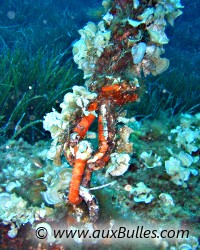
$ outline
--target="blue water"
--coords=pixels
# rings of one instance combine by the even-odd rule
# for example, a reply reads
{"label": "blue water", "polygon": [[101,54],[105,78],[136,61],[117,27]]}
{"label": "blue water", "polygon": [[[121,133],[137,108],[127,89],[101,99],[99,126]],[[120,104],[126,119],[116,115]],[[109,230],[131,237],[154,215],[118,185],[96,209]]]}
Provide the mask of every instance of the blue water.
{"label": "blue water", "polygon": [[[73,61],[72,46],[80,37],[78,31],[86,25],[88,21],[98,22],[101,17],[101,0],[75,0],[31,0],[0,0],[0,131],[2,162],[1,171],[13,164],[11,148],[15,146],[14,158],[19,150],[21,159],[24,153],[28,159],[33,156],[35,165],[38,159],[24,141],[29,143],[34,146],[44,140],[50,140],[50,134],[43,129],[42,122],[44,115],[54,108],[60,111],[59,105],[63,100],[63,95],[72,90],[73,85],[84,85],[83,73]],[[200,6],[200,0],[182,0],[181,2],[184,7],[183,14],[176,19],[173,27],[167,26],[166,33],[169,39],[169,44],[164,45],[165,52],[163,56],[170,60],[170,66],[162,75],[142,77],[141,81],[142,85],[141,102],[132,104],[125,107],[128,118],[135,116],[139,122],[143,122],[145,135],[132,134],[131,138],[136,151],[131,155],[132,159],[130,171],[124,179],[116,178],[120,184],[121,191],[112,190],[102,195],[101,191],[97,194],[102,211],[104,220],[121,216],[128,220],[136,210],[140,211],[139,217],[149,213],[153,223],[158,219],[162,219],[162,209],[158,208],[158,216],[154,221],[151,217],[151,212],[156,214],[157,207],[147,208],[141,204],[132,206],[128,199],[123,200],[126,193],[123,188],[126,184],[135,184],[144,178],[157,195],[159,191],[157,185],[164,191],[163,183],[165,183],[167,192],[172,193],[182,214],[188,212],[187,216],[178,219],[184,225],[192,227],[194,221],[194,232],[199,222],[199,216],[198,212],[199,200],[198,177],[194,177],[186,188],[175,186],[171,183],[165,173],[145,171],[136,171],[138,154],[142,151],[139,144],[144,145],[144,150],[151,152],[153,146],[153,153],[161,153],[159,147],[167,152],[167,148],[164,144],[167,140],[166,133],[180,124],[180,114],[187,112],[194,115],[200,111]],[[93,185],[101,185],[105,175],[96,173]],[[179,215],[178,209],[174,213],[173,222]],[[25,140],[15,144],[15,140],[21,137]],[[187,203],[186,210],[182,201],[182,195]],[[3,146],[12,139],[11,147]],[[4,236],[4,227],[0,227],[0,234]],[[200,150],[196,150],[193,156],[198,156]],[[94,124],[91,129],[95,131],[98,125]],[[174,142],[175,154],[179,153]],[[109,199],[110,203],[105,203],[105,197]],[[22,189],[22,196],[27,198]],[[160,135],[156,134],[158,127]],[[41,202],[41,197],[39,197],[37,202]],[[195,200],[193,208],[192,198]],[[6,155],[8,147],[10,152]],[[135,143],[135,137],[139,143]],[[199,162],[195,167],[199,168]],[[2,243],[0,237],[0,249]],[[16,245],[12,241],[11,246]],[[135,129],[134,123],[131,128]],[[65,78],[69,71],[69,76]],[[173,118],[176,114],[178,118]],[[43,192],[45,187],[43,182]],[[113,207],[110,206],[112,200]]]}

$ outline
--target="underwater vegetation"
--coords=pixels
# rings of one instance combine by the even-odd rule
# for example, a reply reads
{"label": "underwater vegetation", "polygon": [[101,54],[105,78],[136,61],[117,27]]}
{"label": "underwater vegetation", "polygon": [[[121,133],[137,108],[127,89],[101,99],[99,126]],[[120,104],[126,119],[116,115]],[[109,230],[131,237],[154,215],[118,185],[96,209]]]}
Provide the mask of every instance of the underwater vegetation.
{"label": "underwater vegetation", "polygon": [[[59,86],[63,89],[57,101],[61,103],[63,90],[70,87],[70,83],[65,76],[65,72],[72,78],[77,74],[77,84],[82,85],[81,72],[72,70],[68,72],[69,67],[75,69],[75,67],[70,59],[72,55],[70,45],[78,36],[78,29],[82,24],[88,20],[88,16],[95,21],[101,18],[103,7],[100,6],[98,2],[90,1],[87,3],[79,2],[79,6],[83,6],[81,13],[74,1],[67,2],[63,1],[52,2],[46,1],[39,1],[34,2],[34,8],[32,8],[31,2],[15,1],[2,1],[0,21],[0,32],[1,68],[0,89],[2,94],[1,99],[0,128],[2,139],[11,138],[16,133],[16,129],[21,127],[28,128],[20,132],[27,140],[34,141],[46,136],[39,121],[43,119],[44,113],[49,111],[52,107],[57,108],[58,102],[53,105],[44,105],[45,110],[41,112],[37,108],[31,118],[35,116],[34,123],[30,126],[29,118],[30,114],[25,115],[25,111],[29,108],[28,102],[40,107],[40,103],[44,103],[44,97],[49,100],[46,102],[53,104],[51,89],[49,88],[38,88],[37,85],[43,84],[47,86],[43,79],[45,80],[45,70],[52,75],[55,81],[53,86]],[[177,25],[173,28],[167,27],[170,39],[172,38],[165,52],[168,58],[172,58],[168,70],[156,78],[149,76],[145,82],[141,79],[144,88],[140,96],[141,102],[129,105],[129,116],[136,116],[139,118],[149,117],[153,118],[159,116],[161,112],[166,111],[170,115],[177,114],[183,112],[195,112],[199,110],[200,94],[199,64],[198,27],[199,18],[197,10],[199,5],[198,1],[191,3],[185,0],[182,5],[188,5],[184,12],[184,16],[179,17],[178,21],[182,25]],[[62,73],[56,69],[57,65],[53,61],[59,61],[59,64],[63,69]],[[27,84],[34,85],[34,91],[29,91]],[[16,109],[12,116],[9,116],[17,105],[24,106]],[[46,68],[51,59],[52,64],[49,69]],[[194,38],[188,43],[189,36]],[[191,18],[190,11],[194,13],[193,18]],[[188,65],[188,56],[191,62]],[[181,41],[176,38],[181,37]],[[192,22],[192,30],[190,28]],[[40,66],[43,70],[39,70]],[[55,76],[58,72],[59,76]]]}
{"label": "underwater vegetation", "polygon": [[[39,50],[35,56],[30,56],[27,52],[19,48],[13,51],[9,50],[0,55],[1,64],[0,65],[0,104],[1,109],[0,126],[0,133],[3,140],[7,137],[14,138],[23,132],[23,136],[29,141],[33,140],[38,140],[43,134],[40,123],[43,116],[46,112],[50,111],[52,106],[56,106],[63,94],[67,92],[71,86],[73,81],[79,81],[80,76],[73,68],[70,58],[67,59],[63,65],[62,61],[65,56],[68,57],[68,50],[64,51],[62,54],[58,54],[56,50],[50,53],[45,51]],[[30,133],[25,130],[32,128]]]}
{"label": "underwater vegetation", "polygon": [[[1,95],[0,105],[1,109],[0,118],[0,134],[2,140],[20,135],[32,142],[45,136],[42,130],[41,121],[45,113],[51,110],[52,106],[56,107],[61,100],[61,98],[68,90],[71,86],[71,80],[77,81],[77,84],[81,84],[80,72],[76,72],[73,65],[70,44],[75,40],[77,33],[76,31],[79,24],[82,20],[79,16],[77,21],[77,15],[70,6],[62,1],[49,3],[49,1],[35,1],[33,6],[31,2],[13,1],[2,1],[1,5],[0,28],[0,52],[0,91]],[[82,15],[83,20],[85,15]]]}

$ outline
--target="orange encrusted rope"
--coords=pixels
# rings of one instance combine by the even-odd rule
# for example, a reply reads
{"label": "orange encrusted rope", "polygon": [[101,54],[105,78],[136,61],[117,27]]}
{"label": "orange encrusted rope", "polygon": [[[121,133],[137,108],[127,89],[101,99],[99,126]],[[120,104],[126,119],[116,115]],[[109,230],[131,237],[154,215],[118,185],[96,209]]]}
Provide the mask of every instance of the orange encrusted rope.
{"label": "orange encrusted rope", "polygon": [[84,137],[89,129],[89,128],[93,122],[96,117],[96,116],[90,113],[88,116],[84,116],[74,129],[73,131],[77,133],[78,133],[78,134],[80,137],[80,139],[84,138]]}
{"label": "orange encrusted rope", "polygon": [[107,139],[104,134],[106,127],[105,129],[103,123],[103,119],[102,115],[99,115],[98,120],[98,126],[99,146],[98,150],[93,156],[91,159],[89,159],[87,163],[90,164],[92,163],[93,164],[102,158],[103,158],[106,153],[108,149],[108,144]]}
{"label": "orange encrusted rope", "polygon": [[98,151],[96,154],[97,156],[98,154],[99,153],[99,158],[101,154],[102,155],[101,158],[104,156],[108,149],[108,144],[107,139],[104,134],[105,130],[104,132],[105,129],[107,130],[107,128],[108,127],[104,128],[103,123],[103,119],[102,115],[99,115],[98,122],[98,128],[99,144],[99,152]]}
{"label": "orange encrusted rope", "polygon": [[79,190],[82,180],[86,165],[87,160],[90,158],[93,151],[93,149],[91,143],[87,141],[83,140],[77,144],[74,148],[74,152],[75,160],[73,165],[72,176],[70,183],[69,189],[69,193],[68,198],[69,202],[75,205],[78,205],[80,202],[81,204],[82,199],[79,194],[80,190]]}
{"label": "orange encrusted rope", "polygon": [[87,110],[90,111],[94,111],[98,109],[98,103],[96,102],[91,102],[88,107]]}
{"label": "orange encrusted rope", "polygon": [[82,178],[85,168],[86,164],[86,160],[78,159],[76,159],[75,162],[72,172],[72,177],[70,182],[69,193],[68,197],[69,201],[70,202],[75,205],[77,205],[81,203],[82,199],[79,195],[79,188],[81,184],[82,180]]}
{"label": "orange encrusted rope", "polygon": [[103,92],[107,92],[120,91],[121,87],[121,85],[119,84],[116,84],[112,85],[107,85],[102,87],[101,91]]}

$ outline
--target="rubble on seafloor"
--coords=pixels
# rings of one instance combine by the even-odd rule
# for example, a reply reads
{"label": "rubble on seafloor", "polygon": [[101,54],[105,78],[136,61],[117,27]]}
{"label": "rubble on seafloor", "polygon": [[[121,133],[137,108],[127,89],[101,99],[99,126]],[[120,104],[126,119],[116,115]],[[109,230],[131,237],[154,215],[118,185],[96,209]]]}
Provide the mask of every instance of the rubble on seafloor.
{"label": "rubble on seafloor", "polygon": [[[166,126],[159,130],[159,120],[155,121],[146,120],[141,122],[131,119],[125,125],[132,129],[126,142],[120,138],[115,138],[124,143],[124,150],[126,150],[126,143],[129,144],[128,151],[117,153],[117,151],[106,168],[94,172],[91,185],[95,187],[115,180],[115,185],[92,191],[99,201],[100,211],[99,223],[108,223],[121,220],[133,223],[135,225],[144,223],[161,228],[167,227],[188,229],[192,237],[198,237],[200,229],[199,222],[200,215],[199,210],[200,203],[199,188],[199,168],[200,122],[199,115],[182,114],[178,117],[172,117]],[[65,199],[71,176],[71,168],[63,158],[61,166],[57,167],[47,158],[50,142],[40,141],[33,145],[29,144],[22,139],[9,141],[0,147],[1,156],[0,163],[1,168],[0,177],[0,210],[1,228],[5,228],[9,240],[17,239],[22,231],[33,230],[39,223],[47,223],[52,224],[64,222],[71,208],[67,204]],[[155,249],[167,244],[166,249],[170,246],[174,249],[183,249],[178,247],[177,238],[172,241],[155,242]],[[94,135],[90,141],[95,145],[96,139]],[[128,163],[130,165],[124,170],[123,165]],[[180,246],[189,243],[182,240]],[[119,122],[118,127],[124,127],[123,123]],[[130,154],[130,143],[134,148]],[[113,162],[116,167],[116,171],[112,166]],[[116,158],[122,155],[122,159]],[[116,174],[112,174],[113,170]]]}

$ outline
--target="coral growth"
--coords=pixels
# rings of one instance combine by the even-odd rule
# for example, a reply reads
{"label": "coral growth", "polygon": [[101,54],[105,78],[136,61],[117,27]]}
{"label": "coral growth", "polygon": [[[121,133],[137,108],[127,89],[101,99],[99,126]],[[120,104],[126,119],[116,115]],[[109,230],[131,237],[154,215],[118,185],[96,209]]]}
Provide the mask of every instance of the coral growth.
{"label": "coral growth", "polygon": [[[66,94],[63,101],[60,105],[60,111],[55,109],[44,117],[43,125],[45,130],[49,131],[53,140],[49,151],[44,150],[31,158],[32,164],[23,157],[19,160],[24,169],[18,164],[14,172],[12,165],[2,169],[2,173],[0,177],[4,183],[1,187],[0,217],[3,222],[10,224],[9,237],[15,237],[20,226],[29,222],[36,228],[46,225],[50,233],[53,227],[51,221],[63,218],[69,228],[74,230],[80,227],[94,229],[100,214],[106,221],[108,228],[113,229],[115,218],[128,220],[132,222],[149,222],[155,226],[156,222],[165,227],[165,220],[171,220],[179,227],[192,221],[196,226],[197,222],[195,214],[199,208],[198,188],[197,190],[199,159],[199,114],[193,115],[185,114],[178,118],[170,125],[165,121],[166,125],[162,127],[163,119],[153,123],[150,119],[139,123],[134,117],[128,119],[122,111],[124,105],[140,101],[141,77],[145,77],[150,74],[154,76],[160,74],[168,68],[169,60],[161,57],[164,52],[163,46],[169,41],[165,32],[167,23],[174,25],[174,19],[182,13],[180,1],[164,0],[149,1],[143,0],[126,1],[118,0],[108,1],[104,0],[103,5],[106,13],[97,25],[91,22],[78,32],[82,38],[73,44],[74,60],[84,72],[85,86],[73,86],[72,91]],[[190,239],[181,241],[177,239],[175,249],[199,245],[192,235]],[[28,184],[33,178],[36,186],[28,191],[34,193],[37,199],[33,201],[34,195],[28,196],[25,191],[24,183]],[[173,248],[173,242],[161,241],[151,243],[164,249],[169,246]],[[191,203],[186,199],[191,196],[196,200],[196,205],[191,209]],[[193,191],[186,194],[187,197],[182,197],[184,188]],[[17,214],[13,212],[13,206],[20,203]],[[12,158],[10,145],[7,157]],[[85,239],[74,239],[79,243],[83,243]],[[189,212],[193,213],[195,219],[190,217]],[[29,205],[27,200],[34,205]],[[112,208],[112,214],[108,213]]]}
{"label": "coral growth", "polygon": [[[52,113],[46,115],[44,123],[44,128],[50,131],[53,139],[51,154],[54,160],[54,163],[61,164],[59,158],[63,152],[68,161],[73,167],[72,178],[70,183],[68,199],[70,203],[77,205],[82,201],[79,190],[81,184],[85,187],[89,187],[91,176],[93,171],[103,168],[108,162],[111,156],[111,165],[107,172],[115,176],[121,175],[127,171],[130,157],[125,154],[112,153],[115,147],[116,120],[117,118],[116,108],[128,103],[133,102],[138,100],[138,89],[140,85],[137,77],[150,74],[155,75],[160,74],[168,68],[169,64],[168,59],[159,57],[164,53],[163,45],[168,43],[168,39],[165,33],[165,29],[167,21],[173,26],[174,19],[180,15],[182,6],[179,2],[164,2],[160,0],[153,2],[139,1],[141,2],[121,1],[116,0],[114,1],[103,2],[106,13],[97,25],[91,22],[78,32],[82,38],[73,44],[73,50],[74,60],[84,72],[84,79],[87,79],[85,85],[91,92],[81,87],[74,86],[73,93],[68,93],[64,98],[64,102],[60,105],[62,109],[61,114],[54,110]],[[98,137],[99,143],[97,151],[93,153],[93,150],[89,142],[83,140],[93,121],[98,117]],[[159,156],[154,162],[159,162]]]}
{"label": "coral growth", "polygon": [[[98,213],[98,208],[94,195],[90,194],[93,192],[100,202],[101,217],[111,224],[116,220],[132,221],[135,226],[138,222],[146,224],[148,222],[153,223],[153,228],[157,222],[161,227],[165,228],[166,222],[170,220],[171,225],[176,225],[181,228],[184,225],[191,229],[191,235],[198,235],[199,227],[198,218],[198,214],[200,202],[198,196],[199,192],[198,187],[199,175],[195,176],[191,175],[187,181],[178,186],[173,181],[171,176],[167,174],[164,162],[173,157],[180,161],[182,165],[181,171],[186,169],[193,169],[197,170],[199,167],[199,160],[198,151],[192,153],[190,158],[176,143],[176,134],[171,133],[172,128],[182,125],[182,116],[178,117],[174,117],[164,135],[156,130],[158,135],[150,138],[151,133],[155,133],[149,126],[149,121],[138,122],[134,119],[122,119],[126,124],[132,128],[130,138],[124,141],[124,147],[126,150],[126,143],[131,144],[130,139],[133,143],[132,154],[113,153],[113,161],[111,153],[111,161],[104,169],[94,172],[91,185],[98,186],[91,189],[80,187],[79,194],[87,203],[92,220],[96,220]],[[60,227],[60,223],[67,221],[69,227],[74,229],[81,228],[75,224],[71,225],[75,218],[81,220],[87,229],[91,226],[85,216],[86,212],[79,206],[74,218],[74,211],[66,204],[66,200],[72,175],[72,169],[65,161],[61,166],[57,167],[51,161],[46,159],[48,153],[49,143],[41,142],[33,146],[28,144],[22,140],[18,141],[9,141],[0,148],[2,157],[1,161],[2,171],[0,177],[1,183],[0,188],[4,203],[1,207],[0,217],[2,221],[9,218],[6,234],[15,236],[18,231],[17,238],[25,231],[30,231],[29,224],[36,229],[41,225],[54,228],[54,223],[58,222],[58,227]],[[144,160],[139,156],[144,152],[152,152],[147,154],[155,157],[155,152],[161,157],[163,164],[152,168],[145,167]],[[163,240],[153,243],[152,249],[157,249],[157,245],[179,246],[184,244],[193,245],[197,244],[195,236],[193,240],[181,240],[177,239],[176,243]],[[104,170],[115,162],[119,162],[118,166],[123,166],[125,164],[128,170],[120,176],[113,176]],[[197,116],[190,115],[189,128],[195,127],[199,129]],[[95,149],[96,140],[93,136],[93,139],[89,139]],[[15,201],[22,205],[16,210]],[[79,239],[75,239],[78,245],[83,242]],[[103,183],[104,189],[96,190]],[[36,233],[32,231],[29,237],[33,237]],[[125,135],[119,135],[125,138],[127,129],[124,130]],[[9,202],[9,197],[12,197],[12,202]],[[7,206],[7,213],[3,208]],[[52,238],[48,238],[49,242],[52,242]],[[189,188],[184,188],[186,183]],[[112,186],[108,185],[112,180]],[[194,161],[191,163],[191,156]],[[117,138],[120,142],[121,138]]]}

